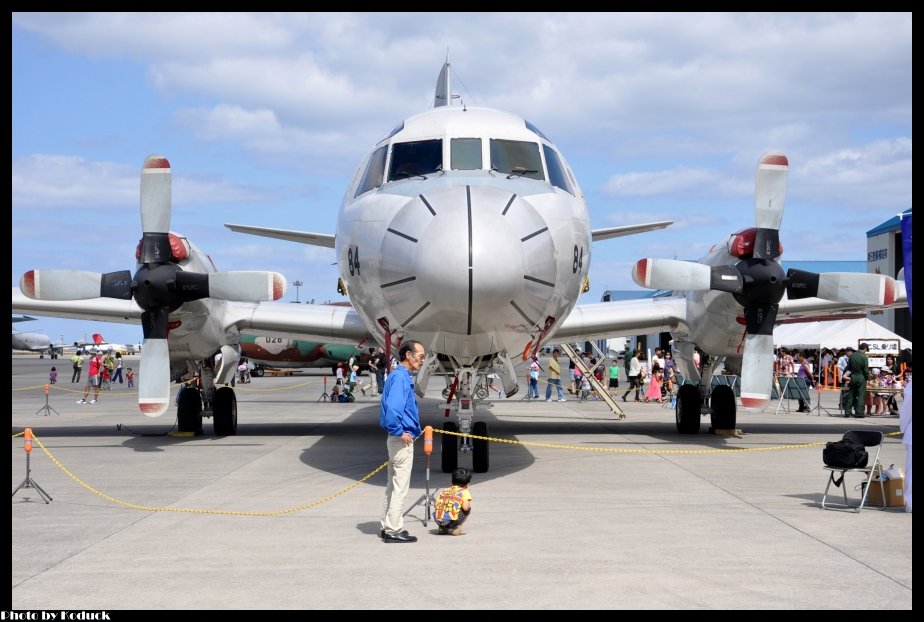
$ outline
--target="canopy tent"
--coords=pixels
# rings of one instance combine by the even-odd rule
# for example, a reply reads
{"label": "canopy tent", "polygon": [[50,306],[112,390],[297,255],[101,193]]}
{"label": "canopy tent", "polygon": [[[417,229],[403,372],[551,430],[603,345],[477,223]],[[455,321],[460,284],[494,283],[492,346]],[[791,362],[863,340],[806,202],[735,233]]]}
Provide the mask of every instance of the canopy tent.
{"label": "canopy tent", "polygon": [[899,339],[901,350],[913,348],[911,342],[866,318],[857,318],[812,322],[781,324],[775,327],[773,335],[775,346],[802,349],[829,348],[837,349],[849,346],[856,348],[862,339]]}

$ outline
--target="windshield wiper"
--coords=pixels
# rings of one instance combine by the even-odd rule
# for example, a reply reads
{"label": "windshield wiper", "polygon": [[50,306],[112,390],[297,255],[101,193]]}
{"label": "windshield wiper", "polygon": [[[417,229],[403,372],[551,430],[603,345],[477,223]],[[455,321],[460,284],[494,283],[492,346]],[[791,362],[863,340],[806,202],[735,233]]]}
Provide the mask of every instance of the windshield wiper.
{"label": "windshield wiper", "polygon": [[419,178],[425,180],[428,178],[425,175],[408,171],[403,171],[396,173],[392,176],[392,180],[411,178]]}
{"label": "windshield wiper", "polygon": [[514,177],[520,177],[527,174],[534,174],[539,172],[536,170],[531,170],[523,167],[519,166],[513,168],[511,172],[507,177],[508,180]]}

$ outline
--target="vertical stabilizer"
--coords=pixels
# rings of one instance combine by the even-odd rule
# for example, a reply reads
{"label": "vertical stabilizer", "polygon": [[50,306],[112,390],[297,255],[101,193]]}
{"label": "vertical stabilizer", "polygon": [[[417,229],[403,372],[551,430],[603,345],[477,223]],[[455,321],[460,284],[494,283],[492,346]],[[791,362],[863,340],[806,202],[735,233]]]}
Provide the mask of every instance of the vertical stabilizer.
{"label": "vertical stabilizer", "polygon": [[451,81],[450,70],[451,66],[447,55],[447,59],[439,75],[435,91],[434,108],[439,107],[447,106],[451,105],[452,97]]}

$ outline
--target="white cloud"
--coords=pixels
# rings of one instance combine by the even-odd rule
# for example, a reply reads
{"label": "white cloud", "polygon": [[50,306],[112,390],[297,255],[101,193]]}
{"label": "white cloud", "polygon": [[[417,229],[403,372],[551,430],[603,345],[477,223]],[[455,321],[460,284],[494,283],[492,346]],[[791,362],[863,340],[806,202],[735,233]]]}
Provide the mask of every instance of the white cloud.
{"label": "white cloud", "polygon": [[[15,158],[12,165],[12,199],[14,208],[47,209],[69,208],[94,209],[137,209],[140,199],[140,168],[119,163],[94,161],[74,156],[37,154]],[[197,176],[173,175],[174,202],[178,206],[191,204],[266,203],[291,194],[293,190],[282,188],[266,189],[233,182],[226,179]]]}
{"label": "white cloud", "polygon": [[12,166],[12,199],[14,208],[60,208],[64,207],[121,208],[137,205],[139,200],[139,169],[112,162],[96,162],[73,156],[35,154],[14,159]]}
{"label": "white cloud", "polygon": [[681,166],[670,170],[647,172],[636,172],[613,176],[603,186],[603,193],[610,196],[673,196],[694,194],[698,196],[715,197],[739,196],[748,192],[747,188],[740,180],[730,179],[719,171]]}
{"label": "white cloud", "polygon": [[818,155],[796,168],[793,175],[807,198],[820,202],[838,204],[853,210],[888,209],[900,211],[912,206],[912,141],[910,137],[875,141]]}

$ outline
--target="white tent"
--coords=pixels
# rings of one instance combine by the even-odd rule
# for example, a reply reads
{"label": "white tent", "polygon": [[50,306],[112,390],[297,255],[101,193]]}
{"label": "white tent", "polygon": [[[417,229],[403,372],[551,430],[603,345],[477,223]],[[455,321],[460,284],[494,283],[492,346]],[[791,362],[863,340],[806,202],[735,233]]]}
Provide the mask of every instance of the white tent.
{"label": "white tent", "polygon": [[912,348],[911,342],[866,318],[857,318],[823,321],[780,324],[774,328],[774,346],[801,349],[813,349],[818,347],[839,349],[849,345],[856,348],[862,339],[900,339],[900,349]]}

